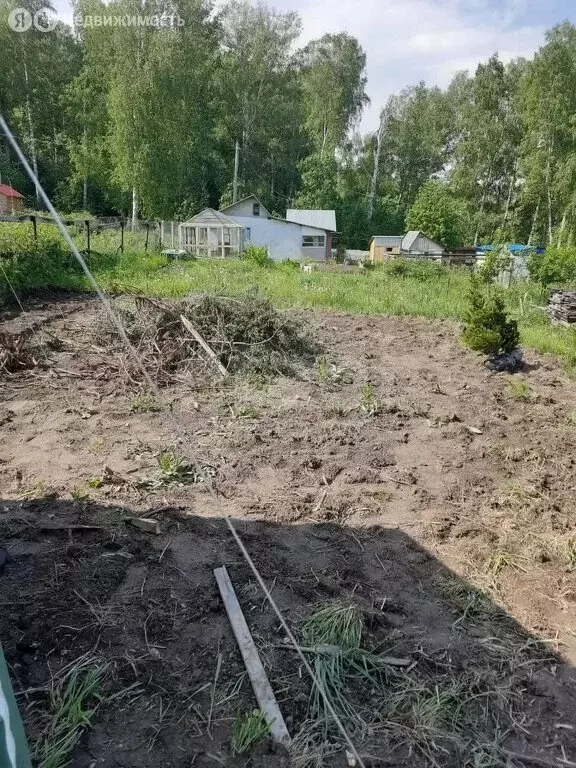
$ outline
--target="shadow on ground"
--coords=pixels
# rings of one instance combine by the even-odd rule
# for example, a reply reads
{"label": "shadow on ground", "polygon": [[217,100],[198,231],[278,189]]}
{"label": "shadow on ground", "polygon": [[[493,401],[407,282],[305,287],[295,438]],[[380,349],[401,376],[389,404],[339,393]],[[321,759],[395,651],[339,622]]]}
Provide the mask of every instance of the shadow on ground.
{"label": "shadow on ground", "polygon": [[[213,568],[226,564],[292,734],[306,721],[310,685],[293,651],[284,648],[284,635],[223,520],[163,511],[157,515],[162,531],[158,537],[143,533],[124,523],[129,510],[62,500],[5,501],[0,501],[0,543],[9,551],[9,560],[0,578],[0,634],[31,742],[38,740],[52,706],[46,688],[71,662],[82,657],[109,662],[106,690],[117,691],[139,682],[139,690],[100,707],[91,729],[75,748],[71,765],[77,768],[253,766],[289,765],[288,758],[266,742],[239,759],[230,755],[230,741],[235,713],[255,706],[213,576]],[[373,716],[373,727],[356,737],[367,765],[420,766],[484,766],[573,765],[576,755],[574,670],[525,631],[486,595],[464,582],[401,531],[383,528],[353,529],[333,524],[281,525],[237,519],[238,530],[289,623],[298,630],[299,622],[319,604],[335,599],[354,602],[362,612],[366,628],[365,644],[393,657],[410,659],[410,667],[392,671],[386,690],[360,693]],[[325,765],[346,765],[342,753],[327,758]]]}

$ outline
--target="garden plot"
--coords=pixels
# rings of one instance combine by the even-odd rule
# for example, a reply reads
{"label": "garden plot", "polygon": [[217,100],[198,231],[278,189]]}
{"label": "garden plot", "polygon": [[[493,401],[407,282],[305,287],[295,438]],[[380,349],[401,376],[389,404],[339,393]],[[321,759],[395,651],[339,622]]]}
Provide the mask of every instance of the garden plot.
{"label": "garden plot", "polygon": [[[123,298],[128,328],[160,385],[160,396],[146,389],[95,302],[69,299],[31,307],[0,326],[25,361],[2,373],[0,412],[0,542],[10,557],[0,577],[1,635],[31,742],[42,766],[175,766],[342,766],[353,761],[319,693],[311,683],[222,518],[229,514],[367,766],[564,766],[576,763],[576,662],[575,404],[574,385],[554,360],[526,352],[527,368],[514,375],[488,373],[479,357],[460,348],[455,324],[406,318],[358,317],[314,312],[266,317],[288,329],[290,356],[283,345],[263,361],[261,348],[280,339],[279,332],[246,339],[201,324],[207,313],[185,315],[227,368],[225,377],[182,327],[182,306],[139,307]],[[293,740],[289,753],[273,744],[259,714],[212,572],[225,564]],[[129,324],[139,311],[152,319],[151,334]],[[149,533],[126,522],[134,517],[157,521]],[[177,349],[177,366],[165,365],[166,354]],[[28,342],[45,353],[26,358]],[[159,312],[168,331],[157,337]],[[172,415],[183,428],[175,435]]]}

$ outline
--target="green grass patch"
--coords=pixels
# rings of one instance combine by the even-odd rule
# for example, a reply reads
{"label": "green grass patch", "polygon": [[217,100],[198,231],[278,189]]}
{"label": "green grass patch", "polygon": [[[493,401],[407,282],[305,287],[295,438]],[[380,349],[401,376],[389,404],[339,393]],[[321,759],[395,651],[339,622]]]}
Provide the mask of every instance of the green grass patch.
{"label": "green grass patch", "polygon": [[[88,261],[95,277],[104,289],[112,293],[128,292],[177,299],[197,292],[236,296],[256,290],[279,307],[328,309],[358,314],[375,314],[397,316],[414,316],[460,320],[465,312],[470,273],[466,268],[447,269],[436,265],[402,265],[402,269],[378,268],[361,273],[318,272],[308,273],[294,269],[292,265],[275,264],[269,268],[263,268],[247,260],[200,260],[170,263],[158,253],[129,252],[122,254],[93,255]],[[505,291],[506,309],[518,321],[522,344],[542,353],[550,353],[563,359],[570,368],[576,368],[576,330],[551,325],[543,309],[548,292],[536,283],[521,283]],[[89,290],[88,280],[71,264],[70,256],[58,254],[54,259],[39,259],[33,255],[2,260],[4,267],[18,289],[23,290],[43,285],[68,289]],[[0,295],[8,293],[4,278],[0,272]]]}

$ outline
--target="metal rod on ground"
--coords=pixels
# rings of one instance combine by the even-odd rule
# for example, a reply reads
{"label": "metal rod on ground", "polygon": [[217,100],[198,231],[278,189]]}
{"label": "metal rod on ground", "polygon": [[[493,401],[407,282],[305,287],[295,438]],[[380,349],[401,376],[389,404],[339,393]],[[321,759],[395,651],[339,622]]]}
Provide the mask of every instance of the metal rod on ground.
{"label": "metal rod on ground", "polygon": [[252,685],[258,704],[270,727],[273,738],[279,743],[287,746],[290,741],[290,736],[281,712],[243,614],[225,566],[214,569],[214,574],[217,581],[221,596]]}

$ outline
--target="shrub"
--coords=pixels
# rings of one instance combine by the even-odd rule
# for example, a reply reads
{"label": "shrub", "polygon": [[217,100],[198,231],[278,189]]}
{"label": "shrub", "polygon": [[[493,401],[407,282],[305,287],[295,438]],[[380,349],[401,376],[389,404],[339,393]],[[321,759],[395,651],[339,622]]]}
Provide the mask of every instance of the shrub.
{"label": "shrub", "polygon": [[[75,260],[55,226],[51,224],[39,223],[37,231],[38,236],[35,240],[31,223],[0,223],[0,257],[3,269],[16,290],[64,284],[68,276],[78,271]],[[5,298],[12,292],[0,275],[0,297]]]}
{"label": "shrub", "polygon": [[555,284],[564,285],[571,283],[576,283],[576,247],[557,247],[551,246],[546,249],[544,254],[533,253],[529,256],[527,264],[530,276],[532,279],[545,285]]}
{"label": "shrub", "polygon": [[483,263],[478,272],[481,281],[486,284],[492,283],[498,276],[502,270],[510,267],[512,259],[511,255],[505,246],[496,246],[493,250],[486,252]]}
{"label": "shrub", "polygon": [[264,246],[256,246],[253,245],[246,247],[242,254],[242,258],[247,261],[249,261],[261,267],[268,267],[272,266],[274,262],[269,257],[268,249]]}
{"label": "shrub", "polygon": [[464,318],[466,323],[462,336],[464,344],[474,350],[482,352],[488,355],[496,355],[502,353],[509,353],[518,347],[519,340],[519,334],[517,322],[507,317],[503,298],[500,293],[488,294],[482,291],[478,278],[472,276],[470,289],[468,295],[469,307]]}
{"label": "shrub", "polygon": [[406,276],[409,272],[409,265],[407,259],[396,258],[382,263],[382,271],[392,276]]}

